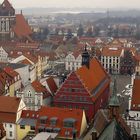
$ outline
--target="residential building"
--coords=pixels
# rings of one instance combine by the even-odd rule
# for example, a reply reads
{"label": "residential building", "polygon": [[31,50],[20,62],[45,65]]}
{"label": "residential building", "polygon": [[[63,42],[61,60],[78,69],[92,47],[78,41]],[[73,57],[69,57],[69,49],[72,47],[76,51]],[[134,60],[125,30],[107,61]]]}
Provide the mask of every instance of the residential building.
{"label": "residential building", "polygon": [[49,105],[49,107],[52,101],[52,97],[51,93],[49,93],[47,89],[38,81],[37,80],[35,81],[30,84],[30,83],[24,87],[24,88],[21,92],[17,92],[17,97],[23,98],[21,99],[25,102],[27,109],[32,110],[36,110],[41,109],[39,108],[43,105]]}
{"label": "residential building", "polygon": [[79,109],[70,109],[66,108],[48,107],[44,107],[46,106],[42,107],[41,108],[39,111],[39,117],[37,121],[36,129],[36,133],[44,132],[57,133],[58,133],[58,138],[65,139],[76,139],[80,137],[83,133],[87,126],[87,123],[85,113],[83,110]]}
{"label": "residential building", "polygon": [[140,75],[140,54],[136,54],[134,57],[134,58],[136,65],[135,69],[136,75]]}
{"label": "residential building", "polygon": [[124,51],[122,48],[118,47],[104,47],[103,49],[102,47],[101,58],[101,62],[103,66],[108,73],[116,74],[120,74],[120,67],[121,57],[123,56],[124,52]]}
{"label": "residential building", "polygon": [[128,115],[126,119],[128,125],[130,126],[132,132],[133,130],[134,132],[134,128],[137,134],[138,140],[140,137],[140,102],[139,97],[140,87],[139,89],[140,85],[140,79],[136,78],[135,80],[134,78],[132,93],[132,97],[130,97],[129,104],[129,110]]}
{"label": "residential building", "polygon": [[25,137],[29,134],[31,134],[35,135],[35,129],[38,117],[39,117],[39,113],[38,111],[24,110],[23,110],[20,118],[18,122],[17,123],[17,140],[21,140],[25,138],[27,138]]}
{"label": "residential building", "polygon": [[5,67],[3,70],[5,71],[7,75],[8,75],[12,78],[13,84],[14,85],[11,85],[9,89],[10,89],[9,94],[11,97],[15,96],[17,91],[20,91],[22,87],[22,84],[21,79],[19,73],[15,71],[15,70],[10,67]]}
{"label": "residential building", "polygon": [[57,91],[53,102],[54,106],[72,108],[79,108],[85,110],[86,116],[88,121],[91,121],[100,107],[105,107],[107,104],[109,95],[109,91],[110,79],[108,75],[103,68],[100,63],[96,58],[90,59],[89,53],[85,50],[85,51],[82,55],[82,64],[83,66],[76,71],[71,72],[67,77],[63,84],[61,86]]}
{"label": "residential building", "polygon": [[22,99],[16,97],[0,96],[0,117],[1,123],[3,123],[4,128],[6,131],[6,139],[12,140],[16,140],[17,139],[16,128],[17,130],[16,124],[19,119],[20,119],[21,113],[23,109],[26,109],[24,102],[23,103]]}
{"label": "residential building", "polygon": [[0,62],[8,62],[8,53],[2,48],[4,47],[0,47]]}

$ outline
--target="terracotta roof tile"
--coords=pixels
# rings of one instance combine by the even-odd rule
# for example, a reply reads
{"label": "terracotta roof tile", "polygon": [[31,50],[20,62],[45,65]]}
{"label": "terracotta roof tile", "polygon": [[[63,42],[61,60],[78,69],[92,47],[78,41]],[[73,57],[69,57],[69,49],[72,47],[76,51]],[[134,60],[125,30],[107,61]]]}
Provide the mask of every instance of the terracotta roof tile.
{"label": "terracotta roof tile", "polygon": [[37,93],[42,93],[40,92],[44,93],[44,97],[50,96],[51,95],[47,89],[46,90],[46,86],[45,88],[38,80],[36,80],[31,83],[31,84],[34,89]]}
{"label": "terracotta roof tile", "polygon": [[115,56],[117,57],[121,56],[123,49],[118,47],[104,47],[102,50],[101,55],[104,56]]}
{"label": "terracotta roof tile", "polygon": [[58,88],[53,78],[54,77],[51,77],[46,80],[46,81],[50,90],[53,94],[57,91]]}
{"label": "terracotta roof tile", "polygon": [[132,94],[131,108],[131,110],[135,110],[140,111],[140,93],[139,95],[140,91],[140,79],[135,79],[134,82]]}
{"label": "terracotta roof tile", "polygon": [[16,17],[16,24],[14,28],[13,29],[16,35],[20,38],[30,36],[28,35],[32,34],[31,28],[30,27],[26,21],[23,15],[21,14],[17,14]]}
{"label": "terracotta roof tile", "polygon": [[33,119],[37,119],[39,115],[39,112],[38,111],[28,110],[23,110],[21,116],[21,118],[28,118]]}
{"label": "terracotta roof tile", "polygon": [[0,112],[1,112],[16,113],[18,110],[21,99],[16,97],[2,96],[0,96]]}
{"label": "terracotta roof tile", "polygon": [[[75,128],[77,131],[77,135],[80,136],[81,127],[83,115],[83,110],[79,109],[71,109],[65,108],[51,107],[43,106],[45,107],[41,107],[41,109],[39,111],[39,117],[43,116],[47,116],[48,117],[47,119],[49,120],[54,117],[57,118],[57,122],[55,128],[59,128],[62,130],[59,132],[59,136],[62,137],[66,137],[65,135],[65,131],[68,130],[72,131],[74,129],[72,128],[67,128],[63,127],[63,123],[64,119],[66,119],[70,118],[75,119],[76,123]],[[50,123],[46,123],[45,126],[45,127],[49,127],[50,125]],[[38,119],[38,125],[36,126],[39,126],[39,122],[40,122]],[[71,136],[72,138],[72,133]]]}
{"label": "terracotta roof tile", "polygon": [[103,79],[108,77],[108,76],[104,69],[96,58],[93,58],[90,62],[89,70],[86,66],[83,66],[76,71],[77,74],[83,82],[90,92],[92,92],[100,83]]}
{"label": "terracotta roof tile", "polygon": [[19,73],[15,71],[15,70],[10,67],[6,67],[5,66],[4,71],[12,77],[14,78],[14,77],[19,75]]}

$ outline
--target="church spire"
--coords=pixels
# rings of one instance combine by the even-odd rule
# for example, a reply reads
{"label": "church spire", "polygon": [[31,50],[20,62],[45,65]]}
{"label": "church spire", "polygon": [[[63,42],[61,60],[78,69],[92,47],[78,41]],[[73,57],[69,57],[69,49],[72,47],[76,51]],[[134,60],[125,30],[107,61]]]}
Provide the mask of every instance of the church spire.
{"label": "church spire", "polygon": [[109,101],[109,105],[110,119],[116,118],[117,120],[119,117],[119,115],[120,103],[116,93],[117,93],[117,83],[116,78],[115,76],[114,82],[112,94]]}
{"label": "church spire", "polygon": [[89,68],[90,62],[90,56],[87,50],[87,44],[85,44],[84,52],[82,54],[82,67],[84,65],[88,68]]}

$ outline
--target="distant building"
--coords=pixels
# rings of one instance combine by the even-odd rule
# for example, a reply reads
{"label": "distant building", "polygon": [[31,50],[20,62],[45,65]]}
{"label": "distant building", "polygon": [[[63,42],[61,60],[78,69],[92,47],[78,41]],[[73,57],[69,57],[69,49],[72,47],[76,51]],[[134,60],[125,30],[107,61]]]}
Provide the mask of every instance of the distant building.
{"label": "distant building", "polygon": [[136,65],[135,69],[136,75],[140,75],[140,54],[136,54],[134,57],[134,58]]}
{"label": "distant building", "polygon": [[123,56],[124,52],[124,50],[122,48],[118,47],[105,47],[102,49],[101,56],[101,62],[103,66],[106,70],[108,73],[116,74],[120,74],[120,67],[121,57]]}
{"label": "distant building", "polygon": [[135,73],[135,62],[133,54],[131,51],[132,50],[124,50],[124,56],[121,58],[120,71],[121,74],[126,74],[133,75],[131,74]]}
{"label": "distant building", "polygon": [[15,10],[12,6],[8,0],[4,0],[4,1],[0,6],[0,21],[1,19],[0,26],[0,41],[7,41],[12,40],[10,41],[14,40],[27,41],[31,42],[33,41],[30,35],[32,34],[31,28],[29,26],[27,22],[22,14],[22,11],[21,14],[15,14]]}
{"label": "distant building", "polygon": [[69,71],[73,71],[79,69],[81,67],[82,61],[82,56],[80,51],[75,51],[75,52],[68,54],[65,59],[65,70]]}

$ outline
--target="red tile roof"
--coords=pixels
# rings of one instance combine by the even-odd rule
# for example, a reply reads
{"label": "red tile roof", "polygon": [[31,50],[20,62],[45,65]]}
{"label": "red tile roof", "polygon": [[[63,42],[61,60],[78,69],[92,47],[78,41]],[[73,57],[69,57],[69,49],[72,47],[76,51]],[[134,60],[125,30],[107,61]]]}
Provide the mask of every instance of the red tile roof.
{"label": "red tile roof", "polygon": [[15,70],[10,67],[6,67],[5,66],[4,71],[8,74],[13,78],[19,75],[19,73],[15,71]]}
{"label": "red tile roof", "polygon": [[131,110],[135,110],[140,111],[140,93],[139,95],[140,91],[140,79],[135,79],[134,82],[132,94],[131,108]]}
{"label": "red tile roof", "polygon": [[52,93],[54,94],[57,90],[58,88],[53,78],[54,77],[49,77],[46,81],[51,92]]}
{"label": "red tile roof", "polygon": [[39,81],[35,80],[35,81],[31,83],[32,86],[37,93],[44,93],[44,97],[50,96],[51,94],[49,92]]}
{"label": "red tile roof", "polygon": [[31,28],[30,27],[26,21],[23,15],[21,14],[17,14],[16,17],[16,24],[14,28],[13,29],[15,33],[17,36],[18,37],[20,38],[30,36],[28,35],[32,34]]}
{"label": "red tile roof", "polygon": [[92,92],[100,83],[103,79],[108,77],[108,76],[104,69],[101,65],[99,61],[95,58],[93,58],[90,62],[89,70],[86,66],[83,66],[76,71],[77,75],[79,75],[80,78],[83,82],[90,92]]}
{"label": "red tile roof", "polygon": [[26,65],[32,65],[31,62],[26,59],[23,60],[19,62]]}
{"label": "red tile roof", "polygon": [[121,54],[123,50],[122,48],[118,47],[104,47],[102,50],[101,55],[104,56],[114,56],[118,57],[122,55]]}
{"label": "red tile roof", "polygon": [[39,112],[38,111],[28,110],[23,110],[21,116],[21,118],[28,118],[33,119],[37,119],[39,115]]}
{"label": "red tile roof", "polygon": [[16,113],[19,107],[19,102],[20,104],[21,99],[16,97],[2,96],[0,96],[0,112],[7,112]]}
{"label": "red tile roof", "polygon": [[16,121],[16,117],[19,106],[21,99],[16,97],[2,96],[0,96],[0,122],[9,122],[14,123]]}
{"label": "red tile roof", "polygon": [[[64,119],[66,119],[70,118],[75,119],[76,122],[74,127],[77,131],[77,135],[79,138],[80,134],[82,122],[83,114],[84,113],[83,110],[79,109],[71,109],[65,108],[51,107],[43,106],[39,111],[39,117],[43,116],[47,116],[48,118],[46,119],[50,122],[50,119],[55,117],[56,119],[57,117],[57,121],[55,126],[54,127],[55,128],[59,128],[62,130],[59,133],[59,137],[66,137],[65,135],[65,131],[67,130],[71,131],[70,133],[70,137],[72,137],[72,132],[73,128],[67,128],[63,127],[63,123]],[[46,127],[53,127],[50,124],[51,123],[46,123],[45,126]],[[40,122],[38,119],[38,123],[37,125],[38,127],[40,126]]]}

